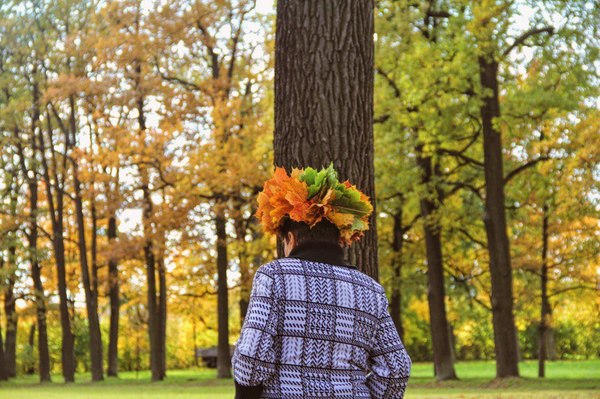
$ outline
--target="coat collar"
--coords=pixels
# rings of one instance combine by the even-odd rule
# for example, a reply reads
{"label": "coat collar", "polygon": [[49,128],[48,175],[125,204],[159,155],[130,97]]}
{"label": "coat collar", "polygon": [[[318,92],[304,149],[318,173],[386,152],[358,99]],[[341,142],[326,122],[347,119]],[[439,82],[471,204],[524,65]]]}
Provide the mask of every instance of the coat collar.
{"label": "coat collar", "polygon": [[322,263],[343,266],[356,269],[356,267],[345,262],[344,257],[344,250],[338,244],[328,241],[322,241],[312,240],[310,241],[305,241],[298,244],[290,253],[287,257]]}

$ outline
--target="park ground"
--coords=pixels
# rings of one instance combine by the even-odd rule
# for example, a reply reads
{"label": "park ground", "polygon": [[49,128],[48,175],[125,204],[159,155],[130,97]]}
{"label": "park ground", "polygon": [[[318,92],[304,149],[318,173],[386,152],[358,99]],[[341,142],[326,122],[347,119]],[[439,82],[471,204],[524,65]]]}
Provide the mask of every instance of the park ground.
{"label": "park ground", "polygon": [[[461,380],[439,383],[433,379],[432,365],[428,363],[418,363],[413,365],[412,374],[405,398],[455,398],[459,399],[492,398],[520,399],[529,398],[562,399],[580,399],[589,398],[600,399],[600,360],[588,360],[584,361],[559,361],[547,363],[547,379],[537,379],[537,363],[533,361],[521,362],[520,367],[522,378],[515,378],[500,380],[494,380],[495,366],[493,362],[462,362],[457,364],[456,368]],[[215,378],[215,371],[209,369],[169,370],[167,380],[160,382],[149,382],[149,372],[123,372],[119,378],[111,378],[99,383],[90,383],[88,375],[78,375],[78,383],[67,385],[62,384],[59,374],[52,377],[55,382],[43,384],[37,382],[36,376],[21,377],[8,382],[0,383],[0,399],[105,399],[109,398],[130,399],[208,399],[233,398],[233,380],[219,380]]]}

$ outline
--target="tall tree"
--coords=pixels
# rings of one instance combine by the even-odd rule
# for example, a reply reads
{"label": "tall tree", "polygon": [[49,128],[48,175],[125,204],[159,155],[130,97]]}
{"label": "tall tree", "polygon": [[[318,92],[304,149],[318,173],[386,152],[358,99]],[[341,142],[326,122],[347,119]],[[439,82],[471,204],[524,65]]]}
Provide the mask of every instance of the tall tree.
{"label": "tall tree", "polygon": [[[25,177],[28,186],[29,208],[29,216],[28,230],[26,234],[28,245],[28,258],[30,263],[37,320],[38,334],[39,375],[42,382],[51,380],[50,371],[50,362],[47,327],[47,308],[43,284],[42,282],[38,243],[39,234],[38,225],[38,188],[37,161],[36,157],[37,151],[36,137],[40,122],[40,104],[39,65],[34,63],[29,76],[29,81],[31,93],[31,125],[26,139],[21,141],[20,132],[15,126],[15,138],[17,142],[19,160],[22,173]],[[24,149],[25,144],[31,149],[34,156],[27,158]]]}
{"label": "tall tree", "polygon": [[[46,190],[46,196],[51,221],[53,250],[57,273],[60,318],[61,322],[62,338],[61,360],[63,375],[65,382],[73,382],[75,371],[74,335],[71,329],[71,321],[68,306],[68,298],[66,278],[66,265],[64,231],[64,212],[65,182],[67,167],[67,157],[63,155],[60,161],[56,155],[57,151],[54,145],[52,120],[48,112],[46,116],[47,125],[48,149],[44,137],[44,129],[40,129],[38,138],[39,142],[43,174]],[[49,157],[51,161],[46,158]]]}
{"label": "tall tree", "polygon": [[[216,240],[215,244],[217,277],[218,352],[217,359],[218,378],[231,377],[229,336],[229,296],[228,277],[230,244],[227,229],[228,219],[235,219],[240,210],[247,219],[247,204],[255,200],[251,193],[256,193],[265,173],[263,154],[254,150],[255,140],[262,132],[256,128],[253,110],[256,106],[254,86],[263,63],[254,59],[254,51],[261,43],[253,43],[244,36],[245,30],[252,26],[261,28],[264,23],[256,14],[256,2],[240,1],[228,2],[224,8],[213,8],[203,1],[192,1],[187,8],[174,3],[169,7],[163,8],[163,13],[176,22],[170,25],[162,24],[168,46],[185,46],[180,59],[175,62],[156,56],[155,65],[162,78],[173,85],[176,95],[185,99],[181,112],[188,113],[192,117],[184,117],[183,123],[196,126],[199,118],[209,121],[202,124],[210,133],[209,140],[202,140],[190,162],[195,174],[194,183],[190,189],[202,202],[209,202]],[[194,28],[184,30],[187,25]]]}
{"label": "tall tree", "polygon": [[[292,167],[321,167],[333,162],[342,179],[349,179],[374,200],[373,94],[374,26],[374,2],[357,0],[320,1],[316,0],[281,0],[277,4],[275,66],[275,134],[274,141],[275,165],[285,167],[289,172]],[[377,235],[374,210],[370,220],[370,228],[362,239],[348,249],[349,261],[374,278],[378,278]]]}
{"label": "tall tree", "polygon": [[[83,91],[82,83],[86,78],[86,64],[91,54],[82,44],[89,27],[89,18],[93,10],[90,5],[71,1],[66,1],[46,5],[44,12],[48,22],[42,26],[41,36],[45,39],[48,50],[47,57],[53,61],[54,68],[45,70],[48,80],[45,98],[48,104],[48,111],[46,115],[48,130],[48,154],[43,157],[48,199],[52,212],[55,253],[59,277],[59,294],[61,298],[61,320],[63,332],[63,373],[67,381],[73,381],[75,368],[68,314],[66,294],[63,278],[64,269],[63,206],[63,197],[67,189],[67,175],[72,187],[69,197],[73,200],[81,281],[85,299],[88,325],[92,380],[99,381],[103,379],[103,366],[102,343],[98,310],[98,294],[94,276],[93,264],[89,262],[86,231],[85,184],[81,177],[85,172],[81,157],[85,141],[83,125],[80,121],[81,107],[79,96]],[[61,140],[53,138],[53,123],[63,135]],[[62,162],[57,159],[55,141],[60,143]],[[39,139],[45,150],[45,138],[40,134]],[[65,82],[69,84],[70,90],[63,90]],[[56,42],[49,42],[51,34]],[[53,197],[57,191],[56,206]],[[53,184],[53,190],[47,186]]]}
{"label": "tall tree", "polygon": [[[422,221],[427,270],[429,316],[431,340],[436,378],[440,380],[456,379],[453,363],[453,353],[450,337],[450,329],[446,313],[443,246],[442,235],[444,222],[442,218],[445,196],[454,192],[445,188],[456,173],[443,175],[442,170],[449,170],[459,163],[454,158],[462,155],[470,146],[460,150],[453,149],[465,141],[472,144],[476,140],[476,136],[456,122],[457,115],[463,115],[468,105],[462,98],[461,88],[439,75],[440,67],[459,79],[464,79],[465,66],[455,61],[453,55],[448,55],[445,49],[461,45],[456,38],[455,26],[444,21],[450,14],[440,8],[434,0],[421,5],[408,2],[381,2],[381,9],[376,72],[388,96],[381,101],[379,108],[383,111],[377,120],[390,127],[388,135],[392,135],[406,144],[399,146],[402,156],[413,155],[418,175],[417,181],[404,185],[407,196],[416,191],[419,197],[420,216]],[[399,164],[398,172],[407,170],[407,165]],[[405,80],[406,74],[417,75],[411,80]],[[468,87],[468,82],[461,81],[461,85]],[[444,122],[431,123],[432,119]]]}
{"label": "tall tree", "polygon": [[493,319],[497,377],[519,376],[518,362],[519,352],[513,307],[513,283],[511,257],[505,207],[505,180],[501,132],[496,122],[501,117],[499,90],[499,68],[501,60],[506,60],[512,51],[532,37],[544,34],[553,34],[554,28],[547,26],[535,27],[525,32],[511,43],[504,44],[494,39],[498,34],[498,28],[504,34],[507,29],[506,20],[511,17],[511,4],[507,2],[496,3],[484,0],[476,3],[473,8],[474,16],[472,28],[478,44],[477,59],[479,67],[479,77],[481,88],[481,96],[480,113],[483,137],[485,188],[485,214],[484,218],[490,263],[492,315]]}
{"label": "tall tree", "polygon": [[[125,84],[122,98],[114,94],[110,106],[123,109],[121,121],[130,120],[128,137],[122,145],[126,147],[122,152],[129,168],[128,173],[137,174],[138,178],[132,189],[141,194],[135,204],[141,208],[142,242],[141,249],[146,279],[147,332],[149,341],[149,350],[151,377],[153,381],[163,380],[166,374],[161,360],[162,344],[160,337],[159,292],[160,288],[157,282],[157,220],[155,216],[156,201],[154,197],[156,186],[153,172],[155,165],[160,171],[160,162],[156,153],[162,151],[162,146],[156,143],[153,128],[148,125],[149,113],[148,105],[155,88],[150,62],[156,48],[149,40],[148,14],[139,0],[133,0],[124,2],[109,2],[99,10],[95,20],[102,28],[93,43],[100,55],[103,65],[101,69],[107,72],[115,82],[119,80]],[[112,285],[113,333],[117,326],[114,319],[118,318],[117,309],[117,286]],[[109,113],[106,118],[106,129],[113,129],[111,117]],[[124,133],[120,126],[113,126],[119,135]],[[116,226],[114,226],[111,236],[116,234]],[[115,349],[116,340],[111,343]],[[113,352],[111,359],[115,361]]]}
{"label": "tall tree", "polygon": [[72,177],[75,194],[76,215],[78,235],[78,243],[81,271],[82,278],[84,289],[90,334],[91,371],[93,381],[99,381],[103,380],[103,367],[102,344],[98,311],[98,293],[93,288],[93,284],[88,264],[87,249],[85,231],[85,222],[83,210],[83,202],[81,188],[81,183],[79,177],[78,166],[75,161],[72,167],[73,173]]}
{"label": "tall tree", "polygon": [[500,132],[493,126],[493,119],[500,116],[497,75],[498,65],[492,55],[486,54],[479,57],[481,84],[486,93],[483,97],[481,110],[482,126],[484,141],[484,151],[486,186],[486,193],[485,197],[486,213],[484,219],[486,230],[489,255],[492,286],[492,306],[498,377],[518,376],[518,347],[513,307],[512,269],[506,223],[504,188],[503,180],[504,178]]}
{"label": "tall tree", "polygon": [[[32,14],[25,14],[22,19],[30,22],[22,25],[14,15],[2,13],[2,33],[0,37],[0,108],[2,119],[1,125],[2,135],[0,156],[3,193],[2,198],[3,218],[8,216],[8,224],[2,223],[2,243],[0,247],[3,264],[1,287],[4,294],[4,308],[6,320],[6,332],[4,352],[5,372],[7,377],[16,376],[17,315],[15,289],[18,283],[16,274],[19,260],[17,250],[23,247],[26,251],[25,258],[29,260],[34,287],[40,287],[37,239],[37,228],[32,227],[37,223],[37,198],[36,151],[28,151],[31,140],[39,125],[40,100],[39,75],[39,57],[31,49],[32,44],[25,41],[30,40],[35,48],[39,47],[38,37],[31,28]],[[43,288],[40,295],[32,295],[36,308],[40,327],[44,329],[39,341],[40,355],[40,379],[48,380],[48,347],[46,329],[46,310]],[[28,194],[22,190],[22,186],[29,190]],[[36,65],[31,70],[27,67],[31,65]],[[8,253],[4,259],[4,250]]]}
{"label": "tall tree", "polygon": [[[421,209],[421,215],[423,219],[425,243],[426,248],[428,273],[428,296],[433,353],[436,378],[440,380],[457,379],[453,363],[453,355],[451,347],[449,327],[446,314],[443,259],[440,226],[436,221],[439,203],[443,202],[442,191],[434,184],[435,193],[426,193],[420,201]],[[439,173],[432,164],[431,156],[424,154],[422,146],[417,150],[417,162],[422,171],[422,182],[429,187]]]}
{"label": "tall tree", "polygon": [[[154,231],[152,222],[154,209],[149,172],[145,160],[142,159],[138,164],[139,172],[141,179],[141,187],[143,195],[143,213],[144,257],[146,265],[148,318],[148,329],[150,345],[150,360],[153,382],[164,378],[160,357],[160,328],[158,310],[156,275],[156,264]],[[138,132],[140,142],[144,142],[147,134],[146,115],[144,107],[146,101],[143,89],[142,60],[135,58],[134,63],[135,76],[134,89],[136,96],[135,103],[138,115]],[[135,23],[136,34],[140,34],[141,5],[138,1]]]}

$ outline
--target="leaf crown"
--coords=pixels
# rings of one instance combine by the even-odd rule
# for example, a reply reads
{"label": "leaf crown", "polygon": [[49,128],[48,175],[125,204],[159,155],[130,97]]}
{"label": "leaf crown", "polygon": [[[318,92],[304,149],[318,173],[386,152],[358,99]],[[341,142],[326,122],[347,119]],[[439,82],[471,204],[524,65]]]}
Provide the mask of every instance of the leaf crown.
{"label": "leaf crown", "polygon": [[258,195],[258,207],[256,216],[260,221],[265,231],[276,234],[280,232],[281,227],[286,217],[298,222],[307,223],[311,228],[324,219],[328,220],[338,227],[340,234],[340,243],[347,246],[361,238],[369,227],[368,219],[373,210],[369,197],[364,194],[348,181],[340,182],[332,163],[327,167],[318,171],[310,167],[303,169],[294,168],[289,176],[283,167],[277,167],[272,178],[265,182],[263,189]]}

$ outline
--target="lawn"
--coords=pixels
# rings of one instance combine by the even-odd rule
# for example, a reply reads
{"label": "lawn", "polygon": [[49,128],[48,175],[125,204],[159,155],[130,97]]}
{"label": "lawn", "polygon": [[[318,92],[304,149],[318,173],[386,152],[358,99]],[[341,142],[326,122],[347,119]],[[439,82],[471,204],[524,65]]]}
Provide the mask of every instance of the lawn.
{"label": "lawn", "polygon": [[[459,362],[456,367],[461,380],[442,383],[435,382],[432,371],[432,365],[423,363],[413,365],[412,375],[405,398],[454,398],[458,399],[493,398],[520,399],[524,398],[567,399],[600,398],[600,360],[572,361],[548,362],[547,367],[547,379],[536,379],[537,365],[533,360],[519,364],[523,378],[502,380],[493,380],[495,370],[493,362]],[[89,375],[79,375],[77,383],[66,385],[60,382],[60,375],[53,376],[54,383],[39,384],[35,376],[21,377],[10,382],[0,383],[0,399],[101,399],[109,398],[132,399],[217,399],[233,397],[232,380],[216,380],[214,370],[199,369],[169,371],[167,380],[151,384],[148,372],[123,372],[118,379],[111,378],[99,383],[89,383]]]}

